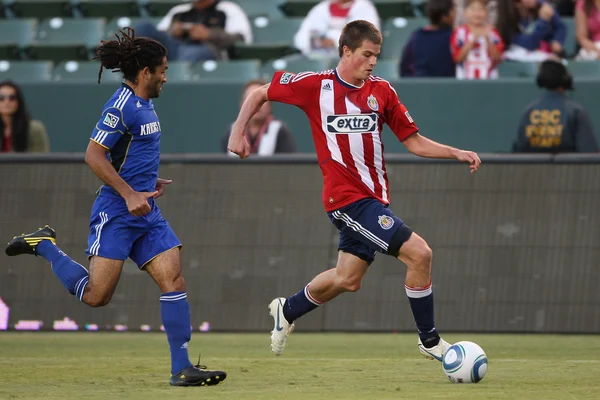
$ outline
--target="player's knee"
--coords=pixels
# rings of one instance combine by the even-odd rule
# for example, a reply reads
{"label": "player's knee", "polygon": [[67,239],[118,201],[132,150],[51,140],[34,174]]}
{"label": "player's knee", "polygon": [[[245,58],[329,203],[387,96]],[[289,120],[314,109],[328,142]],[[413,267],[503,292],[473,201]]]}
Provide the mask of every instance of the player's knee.
{"label": "player's knee", "polygon": [[107,305],[110,301],[112,296],[108,295],[92,295],[90,296],[86,296],[85,301],[88,305],[95,308],[100,307]]}
{"label": "player's knee", "polygon": [[184,278],[182,274],[177,274],[164,281],[159,285],[163,293],[176,292],[186,292],[186,283]]}
{"label": "player's knee", "polygon": [[348,277],[340,277],[338,280],[338,286],[346,291],[351,292],[355,292],[359,290],[360,290],[362,283],[362,279],[360,278]]}
{"label": "player's knee", "polygon": [[412,262],[408,264],[408,267],[414,270],[425,272],[429,273],[430,271],[432,260],[432,251],[425,241],[412,249],[410,256]]}

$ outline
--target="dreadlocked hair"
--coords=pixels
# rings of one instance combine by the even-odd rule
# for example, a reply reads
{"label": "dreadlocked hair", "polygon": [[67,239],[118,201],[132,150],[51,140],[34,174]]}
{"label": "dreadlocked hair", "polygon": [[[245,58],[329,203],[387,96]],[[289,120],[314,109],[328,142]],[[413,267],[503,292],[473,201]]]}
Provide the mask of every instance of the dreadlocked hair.
{"label": "dreadlocked hair", "polygon": [[101,64],[98,76],[98,83],[101,82],[103,68],[109,69],[113,72],[122,72],[125,80],[135,83],[139,71],[148,67],[153,74],[157,67],[163,63],[163,58],[167,55],[167,51],[165,47],[157,41],[144,37],[135,37],[135,30],[129,26],[115,33],[116,40],[104,41],[98,48],[94,60],[99,59]]}

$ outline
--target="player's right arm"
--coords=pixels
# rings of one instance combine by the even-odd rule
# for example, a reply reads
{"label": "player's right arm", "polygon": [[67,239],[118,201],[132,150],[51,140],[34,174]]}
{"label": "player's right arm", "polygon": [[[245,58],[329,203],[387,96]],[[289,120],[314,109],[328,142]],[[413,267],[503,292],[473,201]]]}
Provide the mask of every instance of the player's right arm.
{"label": "player's right arm", "polygon": [[252,116],[258,112],[264,103],[268,101],[267,92],[268,92],[269,84],[267,84],[255,90],[247,97],[242,105],[238,116],[232,127],[232,131],[229,139],[227,148],[231,152],[236,154],[242,159],[247,158],[250,153],[250,147],[248,142],[245,137],[244,133],[247,125]]}
{"label": "player's right arm", "polygon": [[305,72],[297,74],[282,71],[278,71],[273,76],[271,83],[263,86],[257,89],[250,94],[244,102],[237,119],[234,123],[228,145],[228,150],[238,155],[242,159],[247,157],[250,153],[250,147],[244,135],[247,123],[266,101],[274,101],[297,106],[302,108],[313,100],[307,95],[307,91],[319,80],[314,78],[319,74],[312,72]]}
{"label": "player's right arm", "polygon": [[[90,167],[96,176],[109,186],[119,193],[125,200],[130,213],[135,216],[144,216],[152,210],[148,203],[147,199],[156,195],[158,192],[136,192],[124,181],[115,169],[106,155],[119,140],[124,133],[128,130],[125,124],[123,113],[120,109],[114,108],[109,108],[104,111],[91,136],[85,156],[85,161]],[[134,121],[126,121],[132,123]]]}

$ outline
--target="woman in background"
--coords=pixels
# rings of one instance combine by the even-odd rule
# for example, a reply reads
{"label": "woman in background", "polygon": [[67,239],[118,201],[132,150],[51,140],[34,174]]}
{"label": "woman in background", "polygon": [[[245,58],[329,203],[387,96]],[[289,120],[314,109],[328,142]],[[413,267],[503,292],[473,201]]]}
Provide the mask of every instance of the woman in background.
{"label": "woman in background", "polygon": [[577,57],[578,60],[600,60],[600,0],[577,0],[575,13],[576,29],[576,37],[581,49]]}
{"label": "woman in background", "polygon": [[45,127],[40,121],[31,119],[26,106],[22,92],[17,84],[11,81],[0,82],[0,153],[15,152],[49,152],[49,142],[47,133]]}

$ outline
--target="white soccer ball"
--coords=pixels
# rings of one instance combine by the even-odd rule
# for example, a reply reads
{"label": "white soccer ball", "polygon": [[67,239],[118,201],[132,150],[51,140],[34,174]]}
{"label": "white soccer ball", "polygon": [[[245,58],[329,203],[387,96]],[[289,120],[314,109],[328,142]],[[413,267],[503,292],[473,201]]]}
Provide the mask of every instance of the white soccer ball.
{"label": "white soccer ball", "polygon": [[482,380],[487,371],[488,363],[487,357],[483,349],[475,343],[468,341],[463,341],[453,344],[444,355],[442,365],[444,372],[452,383],[476,383]]}

